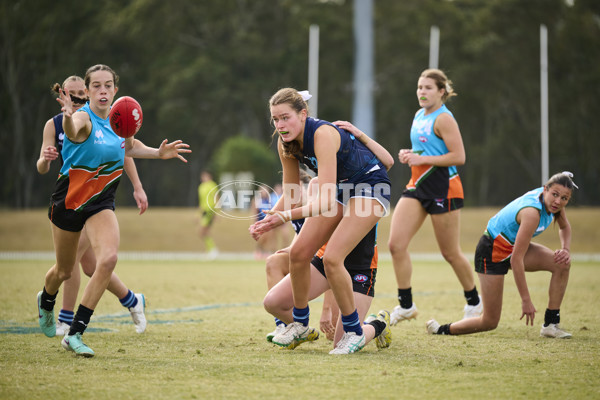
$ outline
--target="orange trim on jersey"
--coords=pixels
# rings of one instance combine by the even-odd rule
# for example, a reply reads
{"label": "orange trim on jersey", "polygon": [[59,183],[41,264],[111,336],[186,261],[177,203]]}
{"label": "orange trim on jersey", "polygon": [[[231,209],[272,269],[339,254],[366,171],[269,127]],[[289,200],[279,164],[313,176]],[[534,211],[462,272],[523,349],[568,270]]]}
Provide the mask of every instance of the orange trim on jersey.
{"label": "orange trim on jersey", "polygon": [[406,187],[408,189],[416,189],[416,187],[420,182],[422,180],[427,177],[428,174],[432,171],[434,167],[430,165],[422,165],[418,166],[411,166],[411,177]]}
{"label": "orange trim on jersey", "polygon": [[456,198],[464,199],[464,197],[463,186],[459,175],[454,175],[456,176],[451,177],[449,181],[449,185],[448,194],[447,198],[451,199]]}
{"label": "orange trim on jersey", "polygon": [[66,209],[77,210],[97,196],[114,181],[118,179],[122,174],[122,169],[118,169],[108,174],[101,174],[101,172],[106,166],[99,166],[95,171],[73,168],[69,170],[69,186],[65,202]]}
{"label": "orange trim on jersey", "polygon": [[494,240],[493,244],[492,253],[492,262],[497,263],[501,262],[509,258],[513,251],[513,246],[506,238],[499,234]]}

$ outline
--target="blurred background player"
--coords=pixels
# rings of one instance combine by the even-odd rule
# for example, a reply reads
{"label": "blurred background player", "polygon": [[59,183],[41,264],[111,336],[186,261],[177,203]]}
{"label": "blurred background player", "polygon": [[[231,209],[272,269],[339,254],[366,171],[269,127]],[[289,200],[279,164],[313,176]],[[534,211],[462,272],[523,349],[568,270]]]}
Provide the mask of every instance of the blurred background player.
{"label": "blurred background player", "polygon": [[[62,301],[62,307],[59,313],[55,334],[60,337],[67,333],[72,322],[80,284],[80,278],[79,263],[87,276],[92,276],[96,266],[96,260],[84,227],[81,234],[78,249],[78,257],[70,278],[64,282],[64,291]],[[39,158],[36,164],[39,174],[45,174],[49,171],[51,162],[58,159],[61,166],[63,162],[61,154],[64,137],[64,132],[62,124],[63,114],[61,113],[46,121],[43,132],[43,141]],[[114,272],[107,289],[117,297],[122,305],[128,309],[136,328],[136,333],[142,333],[146,330],[145,305],[145,298],[143,294],[136,294],[127,288]],[[75,110],[81,108],[87,101],[87,96],[83,79],[78,76],[69,76],[62,85],[55,83],[51,89],[56,93],[60,93],[60,89],[69,91]],[[142,215],[148,206],[147,197],[137,173],[134,161],[131,157],[125,157],[124,168],[132,183],[134,189],[133,196]]]}
{"label": "blurred background player", "polygon": [[[273,240],[275,248],[281,248],[288,247],[291,242],[291,232],[289,224],[284,224],[279,227],[275,228],[273,231],[274,236]],[[270,202],[273,207],[281,197],[283,193],[283,188],[280,182],[273,184],[273,190],[270,194]]]}
{"label": "blurred background player", "polygon": [[[271,210],[276,203],[271,203],[272,198],[268,187],[263,185],[259,189],[254,201],[254,207],[256,218],[256,222],[262,221],[267,216],[267,212]],[[256,260],[263,260],[277,251],[276,235],[275,230],[267,232],[256,241],[256,247],[254,255]]]}
{"label": "blurred background player", "polygon": [[452,87],[452,83],[443,72],[437,69],[429,69],[422,72],[418,80],[417,95],[420,108],[415,115],[410,132],[412,149],[400,149],[399,160],[411,168],[411,178],[393,212],[388,246],[391,253],[398,289],[398,304],[391,313],[392,326],[401,321],[416,318],[418,311],[413,301],[411,283],[412,265],[408,248],[410,242],[422,225],[428,215],[430,215],[436,239],[441,252],[446,261],[451,265],[463,288],[467,303],[463,309],[465,318],[480,315],[482,308],[470,264],[460,248],[460,210],[463,206],[463,187],[455,165],[465,164],[465,152],[459,127],[452,114],[444,104],[449,98],[456,95]]}
{"label": "blurred background player", "polygon": [[205,251],[209,257],[214,259],[218,254],[218,250],[214,241],[211,235],[212,226],[216,218],[217,189],[217,185],[212,176],[211,173],[205,170],[201,172],[200,177],[201,182],[198,187],[199,205],[199,235],[204,244]]}
{"label": "blurred background player", "polygon": [[[531,299],[524,272],[547,271],[551,273],[548,304],[540,332],[541,336],[553,338],[570,338],[572,334],[560,329],[560,308],[567,286],[571,261],[570,249],[571,241],[571,227],[566,215],[565,208],[571,198],[573,190],[577,187],[572,179],[573,175],[565,171],[551,177],[543,187],[535,189],[514,200],[502,209],[488,222],[487,229],[477,245],[475,257],[475,268],[480,280],[483,304],[483,315],[440,326],[434,319],[427,322],[427,332],[433,334],[460,335],[492,330],[496,328],[501,317],[504,281],[505,274],[512,270],[516,286],[522,301],[522,314],[520,318],[526,317],[525,323],[533,326],[536,310]],[[553,251],[543,245],[532,242],[532,238],[540,234],[548,228],[553,221],[558,224],[561,248]]]}

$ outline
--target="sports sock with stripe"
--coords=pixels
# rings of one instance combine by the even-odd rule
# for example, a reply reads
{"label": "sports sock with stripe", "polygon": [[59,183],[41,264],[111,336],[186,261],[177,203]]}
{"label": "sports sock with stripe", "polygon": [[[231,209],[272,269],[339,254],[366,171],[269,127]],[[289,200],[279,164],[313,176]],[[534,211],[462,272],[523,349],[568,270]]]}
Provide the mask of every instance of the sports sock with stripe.
{"label": "sports sock with stripe", "polygon": [[356,308],[354,312],[346,316],[342,315],[341,319],[342,319],[343,326],[344,332],[354,332],[359,336],[363,334],[362,326]]}
{"label": "sports sock with stripe", "polygon": [[302,309],[299,309],[295,307],[293,309],[293,316],[294,322],[298,322],[303,324],[304,326],[308,326],[309,322],[309,318],[310,314],[309,308],[308,306]]}

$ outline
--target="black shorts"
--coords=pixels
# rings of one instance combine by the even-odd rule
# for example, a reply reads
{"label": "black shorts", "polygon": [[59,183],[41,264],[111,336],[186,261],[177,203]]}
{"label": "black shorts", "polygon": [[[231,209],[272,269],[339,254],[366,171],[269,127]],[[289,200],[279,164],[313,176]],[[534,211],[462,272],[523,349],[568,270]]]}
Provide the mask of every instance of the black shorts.
{"label": "black shorts", "polygon": [[51,202],[48,212],[48,217],[53,224],[62,230],[74,232],[80,232],[83,228],[87,219],[105,209],[115,210],[114,199],[107,199],[96,204],[87,207],[81,211],[66,209],[64,201],[58,202]]}
{"label": "black shorts", "polygon": [[[346,268],[352,279],[353,287],[354,292],[363,294],[374,298],[374,287],[376,279],[377,269],[373,268],[362,268],[358,269],[354,268],[350,269]],[[314,255],[311,263],[326,279],[323,260],[319,257]]]}
{"label": "black shorts", "polygon": [[414,198],[418,200],[428,214],[441,214],[456,210],[464,207],[464,199],[460,198],[453,198],[427,199],[421,198],[416,195],[414,191],[408,190],[404,190],[402,197]]}
{"label": "black shorts", "polygon": [[491,275],[506,275],[511,268],[510,257],[500,262],[493,262],[492,258],[494,241],[488,233],[486,232],[480,239],[475,251],[475,271],[479,273]]}

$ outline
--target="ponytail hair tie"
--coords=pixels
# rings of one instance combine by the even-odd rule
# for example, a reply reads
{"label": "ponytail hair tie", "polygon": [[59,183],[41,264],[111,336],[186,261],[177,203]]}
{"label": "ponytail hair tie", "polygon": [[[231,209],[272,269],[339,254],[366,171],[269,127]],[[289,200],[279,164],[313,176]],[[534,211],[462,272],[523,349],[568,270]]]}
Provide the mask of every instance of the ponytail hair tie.
{"label": "ponytail hair tie", "polygon": [[303,90],[305,91],[300,91],[298,92],[302,97],[304,101],[306,101],[313,97],[312,96],[309,92],[308,90]]}
{"label": "ponytail hair tie", "polygon": [[580,189],[579,188],[575,183],[573,180],[574,176],[574,174],[572,172],[568,171],[564,171],[560,174],[566,175],[571,181],[571,182],[576,189]]}

